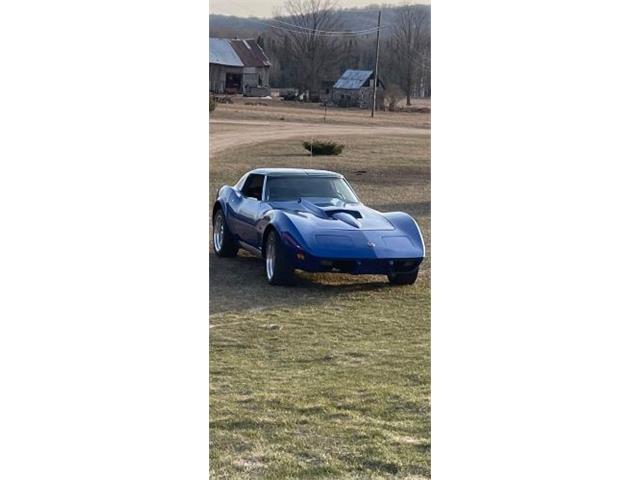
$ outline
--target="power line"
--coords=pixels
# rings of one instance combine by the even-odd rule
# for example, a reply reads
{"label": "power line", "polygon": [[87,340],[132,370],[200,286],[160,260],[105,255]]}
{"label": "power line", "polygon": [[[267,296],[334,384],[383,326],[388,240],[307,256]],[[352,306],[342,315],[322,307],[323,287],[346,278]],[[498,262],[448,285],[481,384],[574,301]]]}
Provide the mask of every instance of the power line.
{"label": "power line", "polygon": [[[288,24],[300,30],[293,30],[293,29],[271,24],[271,23],[253,18],[246,18],[243,20],[248,20],[257,23],[265,25],[275,29],[281,30],[293,33],[309,34],[313,34],[317,36],[332,37],[336,37],[343,36],[347,37],[352,36],[368,35],[378,32],[377,28],[367,30],[355,31],[326,31],[297,26],[292,24]],[[389,28],[386,25],[379,28]]]}
{"label": "power line", "polygon": [[[275,18],[269,20],[297,28],[303,30],[320,33],[341,35],[346,34],[346,35],[363,34],[373,33],[378,31],[378,27],[373,27],[368,29],[355,31],[327,31],[305,27],[286,22]],[[386,24],[383,28],[387,28]]]}
{"label": "power line", "polygon": [[329,34],[311,30],[312,31],[295,30],[274,25],[266,24],[270,27],[276,29],[293,33],[303,34],[307,35],[311,34],[322,37],[353,37],[363,35],[369,35],[375,33],[375,30],[364,32],[337,34]]}

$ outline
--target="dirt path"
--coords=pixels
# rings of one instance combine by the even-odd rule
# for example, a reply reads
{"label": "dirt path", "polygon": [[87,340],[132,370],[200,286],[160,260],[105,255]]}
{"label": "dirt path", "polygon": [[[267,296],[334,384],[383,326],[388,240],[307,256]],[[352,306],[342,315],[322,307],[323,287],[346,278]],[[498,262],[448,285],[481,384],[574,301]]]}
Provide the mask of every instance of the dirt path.
{"label": "dirt path", "polygon": [[381,126],[370,126],[366,125],[360,126],[330,124],[258,121],[228,120],[210,120],[210,154],[217,153],[233,147],[276,140],[294,138],[310,138],[325,135],[341,136],[350,135],[402,135],[427,137],[430,133],[430,129],[405,127]]}

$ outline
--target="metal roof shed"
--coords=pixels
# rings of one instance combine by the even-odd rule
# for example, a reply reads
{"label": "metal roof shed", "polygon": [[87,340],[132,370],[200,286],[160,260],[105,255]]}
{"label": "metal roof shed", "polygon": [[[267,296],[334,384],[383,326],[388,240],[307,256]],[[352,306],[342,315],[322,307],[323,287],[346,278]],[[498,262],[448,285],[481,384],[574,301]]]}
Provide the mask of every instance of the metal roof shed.
{"label": "metal roof shed", "polygon": [[[347,69],[340,78],[334,85],[334,89],[339,89],[356,90],[366,86],[368,86],[369,80],[373,78],[373,71],[369,70],[359,70]],[[378,78],[379,85],[384,88],[382,81]]]}

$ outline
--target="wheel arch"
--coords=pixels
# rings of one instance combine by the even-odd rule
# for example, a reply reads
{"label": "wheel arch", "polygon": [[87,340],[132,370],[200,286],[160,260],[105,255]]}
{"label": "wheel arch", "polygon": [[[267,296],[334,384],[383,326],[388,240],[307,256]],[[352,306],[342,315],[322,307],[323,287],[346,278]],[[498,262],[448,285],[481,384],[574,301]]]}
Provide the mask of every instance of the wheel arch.
{"label": "wheel arch", "polygon": [[212,223],[213,223],[213,219],[218,210],[221,208],[226,218],[227,212],[227,201],[231,187],[227,185],[223,185],[218,191],[216,195],[216,200],[215,200],[211,214]]}
{"label": "wheel arch", "polygon": [[216,200],[216,201],[214,204],[211,216],[212,218],[213,219],[218,210],[222,209],[224,214],[225,212],[222,202],[220,200]]}
{"label": "wheel arch", "polygon": [[309,252],[309,249],[303,235],[300,232],[298,227],[286,211],[273,210],[270,215],[270,220],[263,231],[261,244],[262,252],[264,252],[269,232],[272,230],[276,232],[280,239],[284,241],[286,248],[291,248],[297,246]]}

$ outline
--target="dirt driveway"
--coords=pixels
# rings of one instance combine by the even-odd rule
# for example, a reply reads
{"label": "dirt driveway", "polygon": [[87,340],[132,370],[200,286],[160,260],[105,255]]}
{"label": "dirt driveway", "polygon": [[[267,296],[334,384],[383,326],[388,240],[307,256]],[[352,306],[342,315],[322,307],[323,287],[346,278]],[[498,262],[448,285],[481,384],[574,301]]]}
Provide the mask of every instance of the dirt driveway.
{"label": "dirt driveway", "polygon": [[426,137],[430,135],[430,129],[409,127],[354,125],[345,125],[273,121],[262,121],[210,119],[210,155],[235,147],[277,140],[295,138],[312,138],[327,135],[335,136],[366,135],[376,136],[380,135],[419,136]]}

